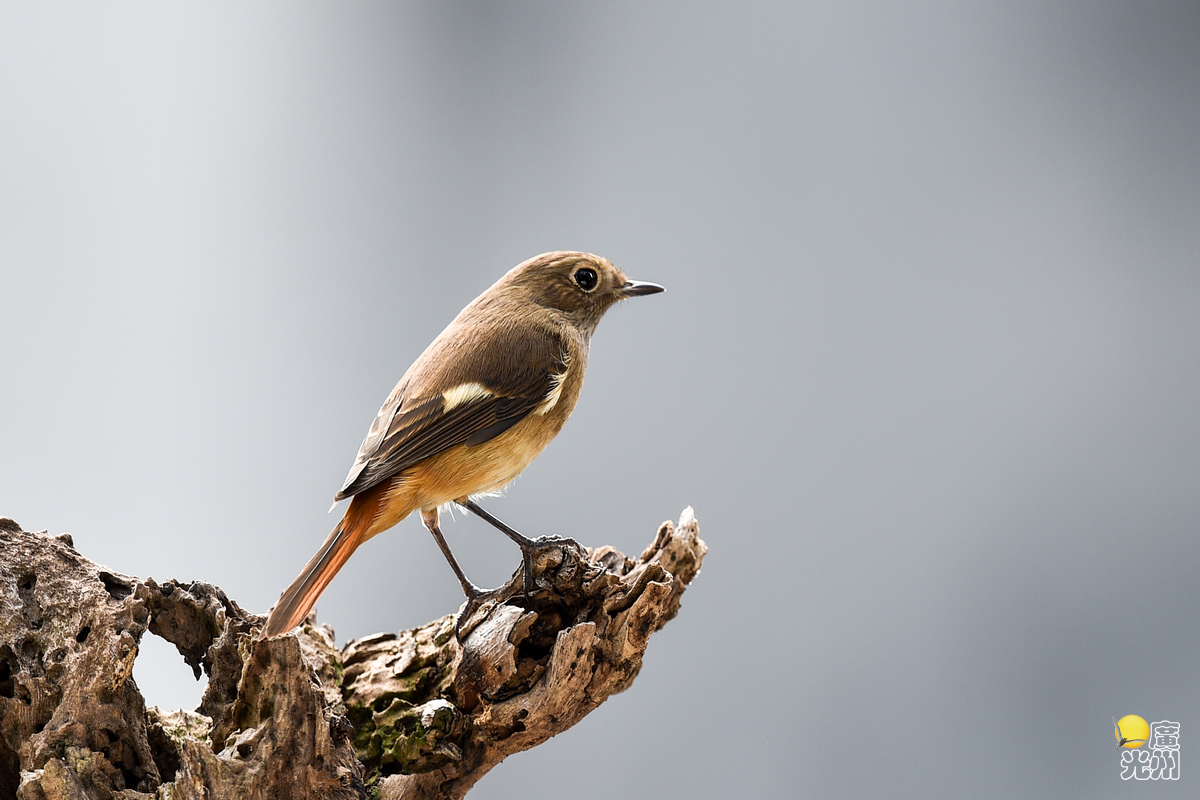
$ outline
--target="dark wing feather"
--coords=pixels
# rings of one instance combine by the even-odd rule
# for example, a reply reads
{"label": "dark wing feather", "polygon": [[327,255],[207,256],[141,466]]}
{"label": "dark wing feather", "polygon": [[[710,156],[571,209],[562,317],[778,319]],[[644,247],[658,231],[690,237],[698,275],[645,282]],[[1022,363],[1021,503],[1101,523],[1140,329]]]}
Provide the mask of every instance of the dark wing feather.
{"label": "dark wing feather", "polygon": [[502,337],[481,337],[491,345],[476,342],[469,362],[443,366],[446,374],[434,383],[444,391],[465,383],[479,383],[494,394],[474,399],[446,411],[442,392],[425,397],[406,397],[411,381],[405,380],[398,385],[376,418],[342,490],[334,497],[338,500],[363,492],[417,463],[460,444],[476,446],[496,437],[526,417],[551,393],[569,361],[562,337],[548,331],[532,330],[517,338],[513,331]]}

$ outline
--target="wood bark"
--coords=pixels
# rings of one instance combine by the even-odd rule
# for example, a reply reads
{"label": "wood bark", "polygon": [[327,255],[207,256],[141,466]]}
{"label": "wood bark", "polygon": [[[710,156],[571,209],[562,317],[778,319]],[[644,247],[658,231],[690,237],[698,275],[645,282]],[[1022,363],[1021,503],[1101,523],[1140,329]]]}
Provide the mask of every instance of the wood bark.
{"label": "wood bark", "polygon": [[[296,632],[272,641],[256,638],[264,618],[245,611],[214,585],[132,578],[92,562],[78,553],[70,536],[26,532],[10,519],[0,519],[0,800],[81,800],[85,798],[461,798],[492,766],[569,728],[611,695],[629,687],[639,671],[650,636],[678,612],[682,593],[699,571],[706,550],[690,507],[676,524],[664,522],[650,546],[634,560],[608,546],[590,550],[570,540],[544,540],[534,561],[535,587],[526,596],[519,570],[497,596],[465,622],[461,644],[454,634],[454,614],[409,631],[372,635],[336,648],[333,630],[310,619]],[[131,674],[140,641],[147,632],[172,642],[197,675],[208,674],[208,686],[196,711],[167,711],[146,705]]]}

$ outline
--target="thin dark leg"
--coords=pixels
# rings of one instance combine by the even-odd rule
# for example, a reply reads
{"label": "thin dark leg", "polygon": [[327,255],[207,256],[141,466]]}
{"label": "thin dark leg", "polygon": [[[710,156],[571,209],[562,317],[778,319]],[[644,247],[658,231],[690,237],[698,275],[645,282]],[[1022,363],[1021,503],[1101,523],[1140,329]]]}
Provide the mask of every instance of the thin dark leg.
{"label": "thin dark leg", "polygon": [[440,530],[438,515],[436,509],[431,512],[422,511],[422,521],[433,536],[446,559],[460,582],[467,599],[466,607],[458,616],[455,621],[455,634],[457,639],[462,640],[462,626],[484,602],[495,597],[500,590],[483,590],[469,581],[453,555]]}
{"label": "thin dark leg", "polygon": [[479,506],[476,502],[468,498],[464,501],[458,501],[459,504],[503,532],[524,549],[533,546],[536,542],[516,531]]}
{"label": "thin dark leg", "polygon": [[451,551],[441,532],[436,515],[427,516],[423,511],[422,516],[424,524],[433,536],[446,559],[459,580],[465,594],[469,599],[482,593],[481,589],[468,580]]}
{"label": "thin dark leg", "polygon": [[523,559],[523,586],[526,597],[534,587],[534,581],[532,559],[533,553],[537,546],[537,542],[519,533],[483,509],[473,500],[467,498],[456,502],[468,510],[491,524],[517,543],[521,550]]}

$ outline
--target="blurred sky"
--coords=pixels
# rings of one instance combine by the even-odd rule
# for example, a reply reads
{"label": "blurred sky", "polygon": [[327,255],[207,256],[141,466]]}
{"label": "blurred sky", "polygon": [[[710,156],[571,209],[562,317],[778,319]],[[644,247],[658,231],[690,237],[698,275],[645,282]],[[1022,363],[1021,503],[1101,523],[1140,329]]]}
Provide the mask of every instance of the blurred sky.
{"label": "blurred sky", "polygon": [[[71,531],[82,554],[129,574],[217,583],[248,610],[265,613],[337,520],[326,512],[380,403],[410,363],[461,307],[517,262],[552,248],[592,250],[669,291],[612,310],[597,331],[584,395],[565,431],[490,510],[527,534],[561,533],[639,553],[660,523],[693,504],[711,552],[677,619],[655,637],[636,683],[564,735],[502,764],[475,788],[472,798],[551,797],[568,781],[574,797],[1106,797],[1195,795],[1200,775],[1200,581],[1200,6],[1180,3],[835,3],[5,3],[0,6],[0,509],[30,530]],[[415,517],[368,544],[321,597],[319,612],[341,640],[416,625],[459,607],[460,588]],[[1109,720],[1129,713],[1181,722],[1181,781],[1122,782]],[[520,564],[510,541],[460,513],[445,532],[475,582],[495,586]],[[135,675],[153,703],[193,705],[200,693],[183,661],[149,635]]]}

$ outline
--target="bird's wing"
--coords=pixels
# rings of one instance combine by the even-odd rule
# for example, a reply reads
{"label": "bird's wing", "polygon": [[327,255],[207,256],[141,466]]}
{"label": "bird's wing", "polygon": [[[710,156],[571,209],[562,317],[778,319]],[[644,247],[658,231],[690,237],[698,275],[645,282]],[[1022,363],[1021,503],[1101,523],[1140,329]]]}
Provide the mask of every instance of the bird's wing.
{"label": "bird's wing", "polygon": [[369,489],[414,464],[460,444],[474,446],[490,440],[522,420],[556,391],[570,361],[564,338],[550,330],[531,328],[523,330],[508,329],[495,336],[476,331],[469,341],[435,343],[394,390],[375,419],[343,487],[334,498],[340,500]]}

